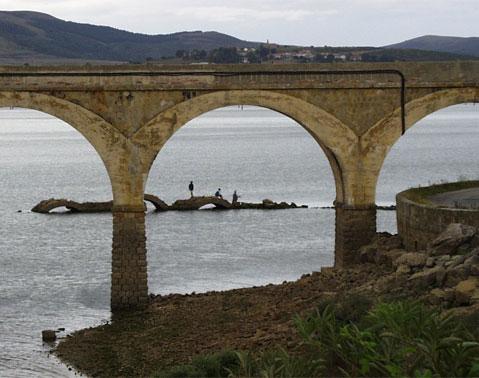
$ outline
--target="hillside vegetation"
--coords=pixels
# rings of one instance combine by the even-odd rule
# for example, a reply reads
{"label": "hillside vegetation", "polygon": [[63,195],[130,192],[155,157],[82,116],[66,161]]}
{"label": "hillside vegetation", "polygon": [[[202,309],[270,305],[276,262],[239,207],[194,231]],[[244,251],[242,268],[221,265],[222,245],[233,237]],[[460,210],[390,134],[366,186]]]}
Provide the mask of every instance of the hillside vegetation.
{"label": "hillside vegetation", "polygon": [[405,49],[412,49],[442,52],[479,57],[479,37],[469,37],[469,38],[445,36],[431,35],[426,35],[388,46],[386,48]]}
{"label": "hillside vegetation", "polygon": [[1,11],[0,16],[0,60],[19,60],[23,61],[67,59],[98,60],[125,62],[152,60],[175,56],[177,50],[182,49],[186,50],[199,49],[208,51],[220,47],[256,47],[257,43],[245,41],[217,32],[205,32],[199,31],[185,32],[163,35],[147,35],[119,30],[111,27],[69,22],[39,12],[11,12]]}
{"label": "hillside vegetation", "polygon": [[427,36],[385,47],[371,47],[291,46],[274,43],[261,44],[257,42],[246,41],[214,31],[194,31],[169,34],[148,35],[121,30],[110,27],[65,21],[43,13],[28,11],[0,11],[0,64],[36,64],[135,63],[156,62],[182,64],[205,62],[214,63],[320,63],[351,61],[382,62],[405,61],[434,61],[479,59],[479,38],[466,38]]}

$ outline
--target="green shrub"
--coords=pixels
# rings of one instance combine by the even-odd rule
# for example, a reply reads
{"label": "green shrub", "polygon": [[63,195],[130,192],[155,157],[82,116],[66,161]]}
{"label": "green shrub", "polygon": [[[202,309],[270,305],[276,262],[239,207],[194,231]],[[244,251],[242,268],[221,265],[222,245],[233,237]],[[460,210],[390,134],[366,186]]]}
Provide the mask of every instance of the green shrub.
{"label": "green shrub", "polygon": [[[234,352],[228,351],[212,355],[194,358],[191,365],[179,366],[165,373],[161,377],[260,377],[265,378],[335,376],[375,377],[405,377],[403,376],[430,378],[438,376],[459,377],[479,377],[479,343],[476,336],[467,329],[462,321],[448,316],[442,316],[438,311],[430,309],[418,302],[404,301],[378,304],[368,311],[371,302],[358,298],[335,303],[321,303],[316,313],[306,318],[295,318],[295,324],[302,341],[293,354],[279,348],[255,354],[248,352]],[[346,320],[347,308],[354,321]],[[358,308],[353,308],[355,302]]]}
{"label": "green shrub", "polygon": [[366,376],[468,376],[474,372],[479,361],[479,344],[472,335],[457,321],[449,317],[445,317],[417,302],[378,303],[358,324],[350,322],[345,324],[337,319],[333,310],[329,307],[306,319],[296,319],[297,328],[304,341],[313,351],[322,356],[324,361],[322,373],[327,375]]}

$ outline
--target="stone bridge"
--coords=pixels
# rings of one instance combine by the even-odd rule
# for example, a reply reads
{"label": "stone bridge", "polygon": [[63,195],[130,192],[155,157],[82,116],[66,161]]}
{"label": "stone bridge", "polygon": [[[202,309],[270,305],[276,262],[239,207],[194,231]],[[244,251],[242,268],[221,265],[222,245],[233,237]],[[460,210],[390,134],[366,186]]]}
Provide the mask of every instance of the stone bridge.
{"label": "stone bridge", "polygon": [[113,196],[113,226],[111,307],[113,311],[144,307],[148,296],[145,236],[144,189],[154,159],[174,133],[192,119],[211,110],[230,105],[257,105],[277,111],[293,119],[315,139],[329,160],[335,178],[336,194],[336,231],[335,264],[343,267],[357,262],[357,249],[371,239],[376,229],[375,191],[380,169],[390,149],[406,130],[428,114],[451,105],[467,102],[476,102],[479,98],[479,61],[427,63],[284,65],[253,65],[157,66],[153,65],[58,67],[0,67],[0,105],[36,109],[60,118],[78,130],[93,146],[103,161],[111,181]]}

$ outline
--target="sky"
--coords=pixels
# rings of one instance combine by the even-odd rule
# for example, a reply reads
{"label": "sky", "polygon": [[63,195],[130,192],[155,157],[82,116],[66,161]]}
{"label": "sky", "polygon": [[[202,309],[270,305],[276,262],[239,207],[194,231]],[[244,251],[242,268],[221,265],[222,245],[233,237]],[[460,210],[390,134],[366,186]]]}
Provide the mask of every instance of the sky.
{"label": "sky", "polygon": [[30,10],[42,12],[70,21],[104,25],[139,33],[158,34],[197,30],[222,32],[246,40],[308,46],[382,46],[429,34],[469,37],[474,36],[479,37],[479,0],[268,0],[115,0],[0,0],[0,10]]}

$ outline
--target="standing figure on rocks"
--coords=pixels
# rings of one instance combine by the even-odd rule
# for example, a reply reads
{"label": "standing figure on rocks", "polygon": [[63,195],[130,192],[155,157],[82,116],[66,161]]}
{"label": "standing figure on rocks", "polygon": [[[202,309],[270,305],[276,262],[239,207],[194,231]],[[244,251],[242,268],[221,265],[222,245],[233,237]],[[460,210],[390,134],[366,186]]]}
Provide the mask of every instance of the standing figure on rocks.
{"label": "standing figure on rocks", "polygon": [[194,187],[193,181],[190,181],[190,183],[188,187],[191,194],[191,197],[193,197],[193,193]]}
{"label": "standing figure on rocks", "polygon": [[221,193],[221,188],[218,188],[218,189],[215,194],[215,197],[223,199],[223,197]]}
{"label": "standing figure on rocks", "polygon": [[238,203],[238,198],[241,196],[238,196],[236,189],[233,194],[232,200],[232,204],[235,205],[239,204]]}

